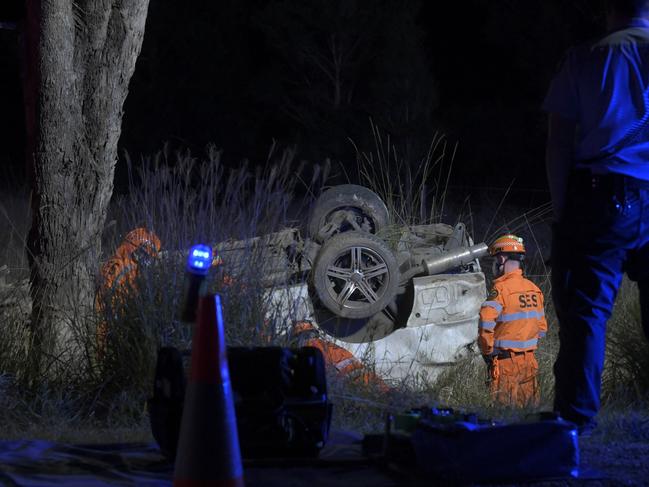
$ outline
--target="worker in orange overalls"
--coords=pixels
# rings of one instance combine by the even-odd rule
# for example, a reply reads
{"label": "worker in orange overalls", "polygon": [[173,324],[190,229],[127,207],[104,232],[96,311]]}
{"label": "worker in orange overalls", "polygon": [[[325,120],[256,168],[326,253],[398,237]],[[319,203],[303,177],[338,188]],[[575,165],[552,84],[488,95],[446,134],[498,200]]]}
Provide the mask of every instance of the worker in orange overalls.
{"label": "worker in orange overalls", "polygon": [[292,338],[296,341],[298,346],[308,346],[317,348],[322,352],[324,360],[327,365],[331,366],[342,376],[350,379],[366,386],[374,386],[385,393],[390,389],[381,378],[373,372],[369,370],[349,351],[325,339],[311,323],[306,321],[302,321],[295,324],[292,330]]}
{"label": "worker in orange overalls", "polygon": [[[95,308],[101,317],[97,330],[98,354],[101,360],[105,352],[108,335],[108,320],[117,318],[128,297],[132,297],[137,291],[136,280],[140,269],[149,265],[160,255],[161,241],[153,231],[140,227],[129,232],[111,258],[103,264],[100,270],[101,282],[95,298]],[[224,262],[214,247],[211,267],[221,266]],[[230,275],[224,274],[221,280],[223,286],[233,285],[234,280]]]}
{"label": "worker in orange overalls", "polygon": [[108,321],[117,317],[126,300],[136,289],[136,279],[140,268],[151,264],[154,259],[158,257],[161,247],[161,242],[155,233],[141,227],[128,232],[111,258],[103,264],[100,270],[101,282],[95,300],[95,309],[100,314],[101,318],[97,328],[97,336],[98,354],[101,358],[105,352],[109,328]]}
{"label": "worker in orange overalls", "polygon": [[533,283],[524,277],[521,266],[525,256],[525,249],[522,238],[508,233],[496,239],[489,248],[489,253],[494,259],[493,267],[495,280],[487,301],[483,303],[480,312],[478,344],[483,357],[488,365],[490,392],[495,402],[505,405],[519,406],[538,405],[539,391],[537,378],[538,366],[534,352],[538,346],[538,340],[547,333],[547,324],[544,312],[544,298],[540,289]]}

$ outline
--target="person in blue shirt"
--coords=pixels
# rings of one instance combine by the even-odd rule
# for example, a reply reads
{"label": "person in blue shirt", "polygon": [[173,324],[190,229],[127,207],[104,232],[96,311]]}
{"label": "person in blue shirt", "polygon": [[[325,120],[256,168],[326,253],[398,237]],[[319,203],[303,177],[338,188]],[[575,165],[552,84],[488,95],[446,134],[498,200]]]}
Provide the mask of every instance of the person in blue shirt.
{"label": "person in blue shirt", "polygon": [[604,359],[606,326],[624,273],[639,285],[643,331],[649,339],[649,0],[609,0],[606,35],[598,40],[574,47],[566,53],[562,66],[552,81],[542,108],[549,114],[546,166],[555,217],[552,248],[552,294],[559,321],[560,348],[554,368],[556,384],[554,409],[563,417],[576,423],[580,432],[592,430],[600,404],[601,377]]}

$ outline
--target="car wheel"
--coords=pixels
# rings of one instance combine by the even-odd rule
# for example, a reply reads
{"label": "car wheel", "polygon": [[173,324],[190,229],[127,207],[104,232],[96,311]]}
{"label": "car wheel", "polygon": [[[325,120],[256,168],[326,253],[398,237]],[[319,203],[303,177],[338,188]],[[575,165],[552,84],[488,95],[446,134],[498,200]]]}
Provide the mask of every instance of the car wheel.
{"label": "car wheel", "polygon": [[323,243],[335,234],[355,230],[375,234],[388,225],[389,217],[387,207],[378,195],[366,187],[350,184],[345,184],[332,187],[320,195],[316,201],[308,225],[308,232],[310,237],[318,243]]}
{"label": "car wheel", "polygon": [[384,241],[373,235],[363,232],[353,231],[335,235],[324,243],[316,256],[312,270],[311,281],[318,302],[337,316],[354,319],[367,318],[381,311],[394,300],[399,282],[399,273],[397,261],[393,253]]}

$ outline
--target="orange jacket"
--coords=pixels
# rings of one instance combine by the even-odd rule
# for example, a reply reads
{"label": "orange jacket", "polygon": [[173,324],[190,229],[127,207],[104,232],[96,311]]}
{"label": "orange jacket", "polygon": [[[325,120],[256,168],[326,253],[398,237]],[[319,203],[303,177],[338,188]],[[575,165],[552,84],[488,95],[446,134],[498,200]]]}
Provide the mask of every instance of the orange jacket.
{"label": "orange jacket", "polygon": [[133,291],[138,272],[138,265],[134,254],[141,249],[153,258],[157,255],[161,247],[161,242],[155,233],[141,227],[130,231],[116,250],[114,255],[107,262],[103,264],[100,270],[102,281],[96,297],[95,303],[97,310],[104,312],[106,305],[116,306],[125,302],[127,296]]}
{"label": "orange jacket", "polygon": [[539,339],[547,333],[547,323],[544,312],[544,297],[538,286],[522,276],[522,270],[517,269],[494,280],[492,290],[480,309],[479,333],[478,342],[482,355],[497,355],[501,350],[520,351],[536,350]]}

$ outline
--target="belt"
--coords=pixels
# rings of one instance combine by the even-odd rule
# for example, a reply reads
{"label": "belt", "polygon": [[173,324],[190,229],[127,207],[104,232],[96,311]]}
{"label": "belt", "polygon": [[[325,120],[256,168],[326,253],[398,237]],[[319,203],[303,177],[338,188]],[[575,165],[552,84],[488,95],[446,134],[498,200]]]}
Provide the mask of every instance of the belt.
{"label": "belt", "polygon": [[573,183],[579,188],[585,188],[607,190],[614,191],[622,189],[649,189],[649,180],[644,180],[621,174],[616,173],[596,174],[587,169],[579,169],[574,171],[571,177]]}
{"label": "belt", "polygon": [[500,359],[508,359],[513,357],[514,356],[519,356],[529,352],[533,352],[532,350],[526,351],[513,351],[505,350],[498,353],[497,356]]}

